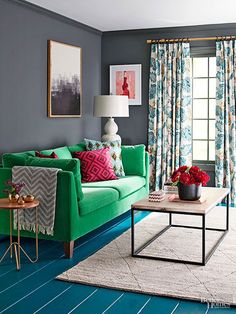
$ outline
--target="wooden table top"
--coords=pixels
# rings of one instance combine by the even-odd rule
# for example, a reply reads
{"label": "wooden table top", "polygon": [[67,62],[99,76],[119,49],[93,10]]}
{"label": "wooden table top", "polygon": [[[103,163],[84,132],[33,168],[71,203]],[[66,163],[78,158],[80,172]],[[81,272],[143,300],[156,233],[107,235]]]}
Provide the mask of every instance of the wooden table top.
{"label": "wooden table top", "polygon": [[153,211],[157,210],[165,212],[165,211],[174,212],[179,213],[177,212],[182,212],[200,214],[206,214],[225,198],[230,192],[228,188],[202,187],[202,196],[207,200],[203,203],[199,204],[195,203],[191,203],[191,201],[182,203],[180,202],[172,202],[167,199],[170,194],[166,194],[165,199],[160,202],[151,202],[146,198],[140,200],[132,205],[132,208],[139,209],[149,209]]}
{"label": "wooden table top", "polygon": [[39,204],[39,202],[36,198],[34,201],[27,203],[26,202],[22,205],[20,205],[16,202],[9,202],[9,199],[7,198],[4,198],[0,199],[0,209],[7,209],[11,210],[18,209],[25,209],[37,207]]}

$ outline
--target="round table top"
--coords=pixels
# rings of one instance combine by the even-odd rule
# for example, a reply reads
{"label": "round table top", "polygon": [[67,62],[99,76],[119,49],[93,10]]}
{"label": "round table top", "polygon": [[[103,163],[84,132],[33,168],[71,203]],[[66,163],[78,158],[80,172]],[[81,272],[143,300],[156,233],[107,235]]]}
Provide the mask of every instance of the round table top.
{"label": "round table top", "polygon": [[1,198],[0,201],[0,209],[7,209],[11,210],[16,209],[25,209],[37,207],[39,204],[39,202],[36,198],[34,201],[26,203],[26,202],[22,205],[21,205],[16,202],[9,202],[9,199],[7,198]]}

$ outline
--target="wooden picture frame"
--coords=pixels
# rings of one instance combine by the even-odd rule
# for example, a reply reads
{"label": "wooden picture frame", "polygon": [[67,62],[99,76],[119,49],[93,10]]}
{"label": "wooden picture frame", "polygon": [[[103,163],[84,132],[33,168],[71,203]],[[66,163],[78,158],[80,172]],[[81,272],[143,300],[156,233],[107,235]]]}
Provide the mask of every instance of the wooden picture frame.
{"label": "wooden picture frame", "polygon": [[82,113],[82,50],[80,47],[52,40],[48,40],[48,117],[50,118],[81,117]]}
{"label": "wooden picture frame", "polygon": [[129,105],[142,105],[141,78],[141,71],[142,67],[141,64],[129,64],[127,65],[110,65],[110,95],[127,95],[129,98]]}

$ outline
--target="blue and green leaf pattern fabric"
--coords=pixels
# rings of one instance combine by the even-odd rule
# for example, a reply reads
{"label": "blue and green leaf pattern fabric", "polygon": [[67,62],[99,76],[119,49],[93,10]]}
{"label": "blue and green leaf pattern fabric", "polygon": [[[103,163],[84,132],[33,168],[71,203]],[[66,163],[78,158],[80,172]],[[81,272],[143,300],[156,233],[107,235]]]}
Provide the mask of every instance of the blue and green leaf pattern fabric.
{"label": "blue and green leaf pattern fabric", "polygon": [[190,75],[190,45],[186,42],[180,42],[176,43],[159,43],[151,45],[150,75],[149,82],[149,118],[148,141],[148,147],[150,155],[150,190],[162,188],[164,183],[170,176],[174,169],[182,165],[190,165],[192,161],[191,124],[192,116],[191,82]]}
{"label": "blue and green leaf pattern fabric", "polygon": [[216,77],[216,136],[215,140],[216,158],[215,164],[216,184],[217,187],[226,187],[230,188],[231,203],[236,204],[236,121],[236,46],[236,41],[234,40],[216,41],[216,66],[217,70]]}

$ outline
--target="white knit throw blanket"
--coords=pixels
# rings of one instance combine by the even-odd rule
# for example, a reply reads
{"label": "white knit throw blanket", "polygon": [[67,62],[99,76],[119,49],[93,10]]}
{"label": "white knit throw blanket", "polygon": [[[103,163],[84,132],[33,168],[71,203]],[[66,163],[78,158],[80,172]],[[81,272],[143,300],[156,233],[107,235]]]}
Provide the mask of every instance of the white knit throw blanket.
{"label": "white knit throw blanket", "polygon": [[[44,234],[53,235],[55,215],[56,199],[57,178],[57,174],[60,169],[54,168],[35,167],[25,166],[14,166],[12,169],[12,181],[16,183],[23,182],[25,185],[21,191],[20,195],[25,195],[32,194],[38,199],[40,203],[38,207],[38,231]],[[19,211],[19,225],[20,229],[31,231],[35,232],[36,214],[36,209],[23,209]],[[14,229],[17,229],[17,212],[18,211],[14,210]]]}

